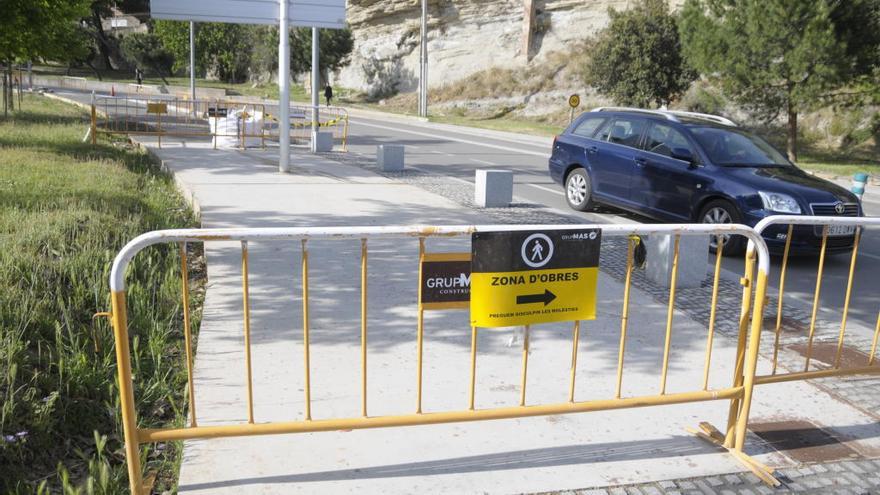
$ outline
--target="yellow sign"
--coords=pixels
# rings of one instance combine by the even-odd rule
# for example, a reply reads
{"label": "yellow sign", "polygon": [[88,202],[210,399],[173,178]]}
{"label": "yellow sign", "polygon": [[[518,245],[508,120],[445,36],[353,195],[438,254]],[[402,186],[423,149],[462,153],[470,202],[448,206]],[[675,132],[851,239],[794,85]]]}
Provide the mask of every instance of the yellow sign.
{"label": "yellow sign", "polygon": [[167,114],[167,103],[147,103],[147,113],[154,114]]}
{"label": "yellow sign", "polygon": [[491,232],[477,232],[472,235],[471,324],[478,327],[500,327],[564,321],[596,319],[596,292],[601,235],[601,229]]}
{"label": "yellow sign", "polygon": [[569,97],[568,101],[568,105],[569,104],[571,108],[577,108],[580,104],[580,99],[579,95],[575,94],[573,94]]}

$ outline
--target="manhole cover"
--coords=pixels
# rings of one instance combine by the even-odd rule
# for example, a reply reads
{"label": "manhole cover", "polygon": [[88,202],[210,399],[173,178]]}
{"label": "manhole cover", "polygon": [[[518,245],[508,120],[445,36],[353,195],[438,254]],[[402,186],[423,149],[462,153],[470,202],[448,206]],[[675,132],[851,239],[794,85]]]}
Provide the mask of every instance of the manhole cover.
{"label": "manhole cover", "polygon": [[769,445],[793,459],[801,463],[822,462],[827,462],[860,457],[856,451],[843,444],[829,432],[818,427],[810,422],[798,420],[781,421],[760,423],[750,423],[750,429]]}
{"label": "manhole cover", "polygon": [[[814,342],[811,354],[811,362],[816,364],[816,368],[828,368],[833,367],[837,351],[837,342]],[[869,356],[857,349],[844,345],[841,354],[841,360],[840,364],[841,368],[850,368],[867,366]],[[805,357],[807,352],[807,343],[788,345],[787,348],[796,352]]]}

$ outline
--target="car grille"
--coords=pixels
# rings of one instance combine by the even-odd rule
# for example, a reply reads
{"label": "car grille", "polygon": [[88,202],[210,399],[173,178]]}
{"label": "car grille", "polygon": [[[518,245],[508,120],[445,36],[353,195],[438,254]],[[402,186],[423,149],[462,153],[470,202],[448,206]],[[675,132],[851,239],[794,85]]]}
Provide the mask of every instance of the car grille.
{"label": "car grille", "polygon": [[[844,206],[844,212],[839,214],[836,210],[837,203],[814,203],[810,205],[812,211],[814,216],[844,216],[855,217],[859,216],[859,205],[856,203],[842,203]],[[849,236],[829,236],[828,243],[829,248],[852,246],[854,236]],[[817,225],[813,230],[815,236],[821,238],[823,234],[823,227]]]}
{"label": "car grille", "polygon": [[835,209],[836,203],[822,204],[814,203],[810,205],[813,215],[818,216],[859,216],[859,205],[856,203],[844,203],[844,214],[837,213]]}

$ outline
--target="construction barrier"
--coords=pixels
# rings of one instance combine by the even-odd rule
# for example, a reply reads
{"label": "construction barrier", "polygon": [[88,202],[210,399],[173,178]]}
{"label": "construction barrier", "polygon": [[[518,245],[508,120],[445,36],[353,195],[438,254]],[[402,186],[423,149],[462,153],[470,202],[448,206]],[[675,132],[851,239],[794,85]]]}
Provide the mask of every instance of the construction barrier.
{"label": "construction barrier", "polygon": [[[317,124],[312,123],[312,106],[295,105],[290,107],[290,122],[291,138],[295,141],[310,142],[313,125],[321,132],[332,132],[334,142],[339,142],[342,151],[347,151],[347,139],[349,127],[349,115],[347,110],[341,107],[331,106],[319,107]],[[276,123],[278,122],[276,115],[270,114],[269,119]]]}
{"label": "construction barrier", "polygon": [[[876,365],[875,359],[880,331],[880,305],[878,305],[878,315],[869,349],[864,349],[864,362],[844,367],[841,362],[847,334],[847,322],[853,290],[853,282],[856,274],[860,243],[864,229],[870,227],[880,227],[880,218],[855,216],[859,211],[856,204],[852,210],[841,204],[841,216],[770,216],[756,225],[755,230],[763,236],[773,235],[779,239],[786,239],[780,267],[775,324],[773,328],[773,339],[772,366],[769,374],[761,375],[755,378],[757,384],[772,383],[828,377],[836,377],[860,374],[880,374],[880,366]],[[779,364],[780,342],[784,324],[786,273],[793,243],[818,243],[818,260],[816,280],[812,301],[803,368],[798,370],[781,370]],[[818,367],[814,359],[814,343],[817,333],[817,317],[819,310],[826,255],[830,248],[846,250],[851,249],[849,268],[841,316],[832,361],[829,367]],[[873,297],[880,301],[880,289]]]}
{"label": "construction barrier", "polygon": [[[96,144],[98,134],[133,135],[156,136],[161,149],[163,137],[210,139],[215,149],[219,146],[243,149],[254,147],[265,149],[267,142],[278,141],[281,129],[276,116],[270,113],[273,107],[266,104],[216,99],[193,99],[139,95],[134,97],[101,96],[92,98],[90,128],[92,143]],[[322,107],[320,111],[319,128],[333,133],[334,140],[340,142],[342,150],[346,149],[349,120],[347,110],[337,107]],[[288,131],[294,143],[298,140],[308,142],[311,138],[311,107],[293,106],[290,111],[291,119]]]}
{"label": "construction barrier", "polygon": [[[139,449],[141,444],[192,439],[405,426],[527,417],[722,400],[730,401],[727,429],[722,432],[704,423],[696,434],[726,446],[732,455],[768,483],[773,483],[772,470],[743,454],[747,416],[755,378],[767,278],[770,261],[765,241],[752,229],[742,225],[552,225],[359,227],[175,230],[149,232],[129,242],[115,258],[110,279],[112,306],[111,318],[115,337],[126,454],[132,494],[145,494]],[[620,336],[615,372],[603,377],[614,394],[601,399],[579,400],[574,394],[581,321],[572,321],[570,372],[559,379],[569,392],[552,403],[528,404],[526,390],[529,360],[529,323],[524,328],[519,406],[507,407],[475,408],[478,326],[461,330],[470,332],[470,381],[461,385],[467,389],[468,403],[461,409],[422,412],[422,358],[424,334],[423,313],[428,309],[469,307],[465,301],[424,303],[420,282],[418,316],[413,323],[416,365],[414,410],[388,415],[370,416],[368,406],[367,358],[368,354],[367,282],[369,241],[390,238],[404,250],[405,239],[418,240],[419,278],[427,261],[471,262],[470,253],[431,253],[426,246],[432,239],[471,238],[475,244],[479,236],[502,233],[513,235],[534,231],[523,244],[523,250],[532,236],[570,235],[573,230],[617,242],[617,249],[626,251],[623,299],[619,315]],[[185,347],[188,378],[189,426],[147,429],[138,427],[131,368],[125,277],[126,269],[137,254],[151,245],[178,243],[182,260],[182,291]],[[208,243],[219,241],[240,241],[245,369],[247,396],[247,423],[201,426],[198,422],[193,375],[186,243]],[[287,241],[301,248],[303,376],[304,394],[302,421],[261,422],[254,416],[248,264],[248,242]],[[359,245],[360,260],[360,284],[359,301],[348,301],[353,305],[360,304],[360,378],[360,408],[361,416],[314,418],[311,411],[309,289],[309,243],[315,239]],[[637,247],[642,235],[669,235],[675,240],[659,380],[656,393],[633,396],[622,394],[621,385],[625,372],[625,348],[638,342],[628,342],[629,300]],[[683,391],[666,392],[674,317],[681,238],[695,236],[715,236],[718,244],[712,289],[712,309],[708,327],[702,381],[695,374],[692,385],[674,384]],[[734,235],[744,236],[751,242],[747,275],[739,310],[739,340],[735,355],[734,374],[729,386],[709,387],[722,252],[725,240]],[[592,298],[596,295],[575,292],[566,297]]]}

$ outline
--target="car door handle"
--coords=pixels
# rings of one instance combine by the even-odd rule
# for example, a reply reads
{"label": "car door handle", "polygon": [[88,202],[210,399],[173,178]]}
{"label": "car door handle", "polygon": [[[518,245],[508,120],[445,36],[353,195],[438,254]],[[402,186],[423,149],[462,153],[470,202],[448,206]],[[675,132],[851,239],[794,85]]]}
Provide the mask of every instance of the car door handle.
{"label": "car door handle", "polygon": [[598,151],[598,147],[596,146],[588,146],[586,149],[588,153],[595,153]]}
{"label": "car door handle", "polygon": [[648,162],[647,159],[643,158],[635,158],[634,160],[635,164],[639,167],[644,167],[646,166]]}

